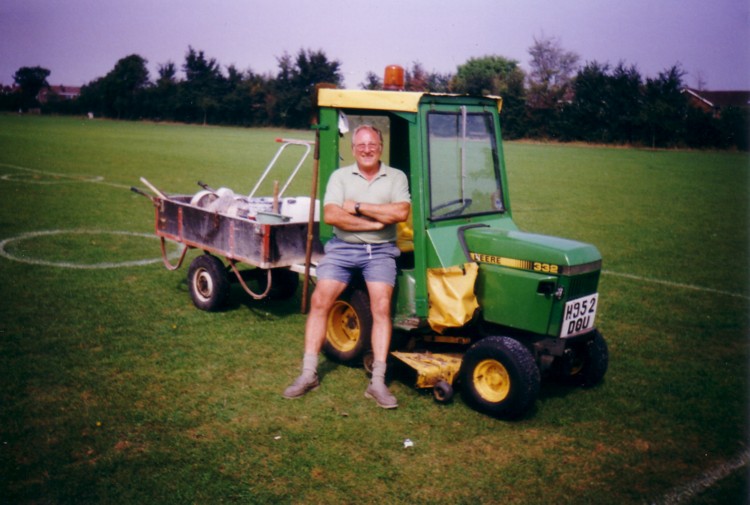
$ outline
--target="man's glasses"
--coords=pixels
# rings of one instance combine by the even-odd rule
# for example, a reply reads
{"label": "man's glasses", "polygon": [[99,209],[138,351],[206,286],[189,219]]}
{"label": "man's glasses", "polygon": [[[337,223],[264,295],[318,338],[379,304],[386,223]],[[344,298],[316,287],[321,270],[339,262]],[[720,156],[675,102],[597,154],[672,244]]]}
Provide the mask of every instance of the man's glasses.
{"label": "man's glasses", "polygon": [[354,147],[357,151],[374,150],[381,148],[381,144],[377,143],[361,143],[359,144],[355,144]]}

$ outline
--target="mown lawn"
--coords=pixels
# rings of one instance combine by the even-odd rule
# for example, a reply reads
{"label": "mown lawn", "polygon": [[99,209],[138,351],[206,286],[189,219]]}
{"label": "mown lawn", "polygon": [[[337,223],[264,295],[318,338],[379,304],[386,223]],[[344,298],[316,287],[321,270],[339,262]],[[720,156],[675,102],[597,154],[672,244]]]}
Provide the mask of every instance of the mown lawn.
{"label": "mown lawn", "polygon": [[[363,370],[322,362],[323,387],[299,401],[285,401],[280,393],[298,373],[304,321],[298,296],[288,302],[254,301],[236,288],[227,310],[211,314],[194,309],[187,292],[186,267],[171,273],[158,262],[133,267],[116,264],[159,257],[158,240],[119,232],[153,233],[152,203],[128,190],[142,176],[167,192],[194,193],[197,180],[247,193],[276,150],[276,136],[312,138],[310,133],[4,115],[0,119],[0,297],[0,503],[504,503],[660,503],[718,469],[730,474],[707,489],[688,492],[686,503],[745,504],[747,493],[748,420],[748,155],[733,153],[664,151],[518,143],[505,143],[514,218],[523,229],[595,243],[604,257],[598,324],[610,347],[610,368],[602,386],[585,391],[544,382],[534,413],[519,422],[500,422],[469,409],[460,399],[443,406],[396,375],[391,385],[401,404],[397,411],[382,411],[363,398],[366,379]],[[290,193],[306,194],[310,176],[303,174]]]}

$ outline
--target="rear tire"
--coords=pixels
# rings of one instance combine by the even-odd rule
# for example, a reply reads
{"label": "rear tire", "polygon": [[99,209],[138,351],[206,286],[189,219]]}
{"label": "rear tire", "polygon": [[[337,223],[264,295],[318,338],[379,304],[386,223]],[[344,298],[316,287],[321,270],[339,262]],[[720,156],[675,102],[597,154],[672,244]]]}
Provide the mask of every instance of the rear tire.
{"label": "rear tire", "polygon": [[371,347],[370,343],[372,326],[372,318],[368,292],[361,288],[355,288],[344,292],[334,304],[328,316],[326,339],[323,346],[323,352],[336,361],[350,363],[356,360],[361,360],[363,356]]}
{"label": "rear tire", "polygon": [[538,395],[541,379],[539,370],[530,352],[524,346],[514,339],[494,336],[485,338],[470,347],[464,356],[459,374],[461,385],[461,394],[465,402],[477,410],[495,417],[506,419],[519,418],[532,408]]}
{"label": "rear tire", "polygon": [[207,311],[216,311],[223,307],[229,294],[230,284],[227,272],[221,260],[209,254],[205,254],[195,258],[191,263],[188,273],[188,281],[191,299],[197,308]]}

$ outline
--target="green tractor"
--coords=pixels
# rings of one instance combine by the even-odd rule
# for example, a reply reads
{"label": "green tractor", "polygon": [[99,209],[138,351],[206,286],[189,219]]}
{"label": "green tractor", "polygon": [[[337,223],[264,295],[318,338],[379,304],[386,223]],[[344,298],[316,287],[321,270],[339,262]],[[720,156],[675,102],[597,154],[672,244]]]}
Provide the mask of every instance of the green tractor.
{"label": "green tractor", "polygon": [[[385,138],[383,161],[407,173],[412,197],[412,217],[400,232],[399,246],[402,250],[394,299],[392,357],[415,371],[417,388],[432,388],[436,401],[450,401],[456,385],[466,403],[479,411],[507,420],[525,415],[535,404],[542,377],[555,376],[586,387],[601,383],[608,366],[608,348],[594,321],[598,307],[598,283],[602,261],[598,248],[585,243],[520,231],[514,222],[504,163],[499,114],[503,102],[497,97],[474,97],[414,92],[320,89],[317,93],[319,150],[319,195],[323,191],[333,170],[351,162],[349,134],[360,122],[380,126]],[[339,362],[368,364],[371,326],[368,295],[363,285],[353,284],[341,297],[330,314],[324,353]],[[332,228],[321,221],[318,232],[323,243],[332,237]]]}

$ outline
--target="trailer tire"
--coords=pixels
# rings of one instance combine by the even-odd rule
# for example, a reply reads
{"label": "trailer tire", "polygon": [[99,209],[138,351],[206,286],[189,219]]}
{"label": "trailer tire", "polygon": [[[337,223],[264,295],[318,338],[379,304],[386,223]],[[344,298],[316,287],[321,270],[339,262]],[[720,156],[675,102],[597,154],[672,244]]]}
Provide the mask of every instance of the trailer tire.
{"label": "trailer tire", "polygon": [[209,254],[205,254],[195,258],[191,263],[188,273],[188,281],[191,299],[196,307],[206,311],[216,311],[223,307],[229,294],[230,284],[226,269],[221,260]]}
{"label": "trailer tire", "polygon": [[570,369],[567,379],[575,385],[586,387],[592,387],[598,385],[603,379],[607,371],[609,358],[608,347],[604,338],[598,330],[594,330],[593,337],[574,349],[577,359]]}
{"label": "trailer tire", "polygon": [[345,291],[334,304],[329,313],[327,323],[326,337],[323,348],[325,354],[336,361],[344,363],[350,363],[361,359],[370,348],[370,342],[372,326],[372,318],[368,292],[363,288],[353,288]]}
{"label": "trailer tire", "polygon": [[515,419],[524,415],[534,404],[538,395],[541,379],[539,370],[529,350],[517,341],[511,338],[494,336],[484,338],[468,349],[464,356],[459,373],[462,397],[466,403],[481,412],[503,419]]}

